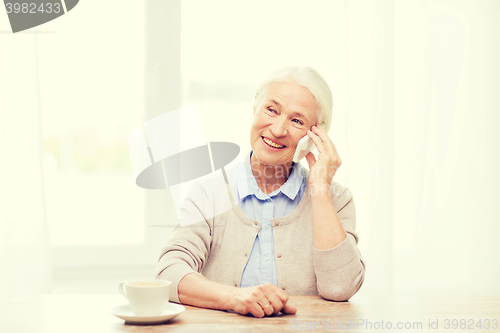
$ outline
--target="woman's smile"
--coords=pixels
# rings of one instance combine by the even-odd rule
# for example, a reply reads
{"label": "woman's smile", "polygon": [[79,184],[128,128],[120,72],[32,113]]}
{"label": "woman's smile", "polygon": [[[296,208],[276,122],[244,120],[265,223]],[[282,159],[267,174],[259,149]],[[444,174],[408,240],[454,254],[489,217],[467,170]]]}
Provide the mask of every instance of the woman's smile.
{"label": "woman's smile", "polygon": [[266,137],[263,136],[261,137],[264,143],[271,148],[278,149],[278,150],[282,149],[286,147],[286,145],[283,145],[277,142]]}

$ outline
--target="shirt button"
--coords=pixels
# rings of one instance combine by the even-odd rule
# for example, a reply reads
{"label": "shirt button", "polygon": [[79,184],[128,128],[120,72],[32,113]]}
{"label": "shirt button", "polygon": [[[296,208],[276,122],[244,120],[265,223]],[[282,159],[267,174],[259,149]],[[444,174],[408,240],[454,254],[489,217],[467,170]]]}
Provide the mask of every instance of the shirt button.
{"label": "shirt button", "polygon": [[245,258],[249,255],[245,254]]}
{"label": "shirt button", "polygon": [[255,223],[256,227],[258,224],[256,221]]}
{"label": "shirt button", "polygon": [[272,200],[270,199],[265,200],[268,202],[269,202]]}
{"label": "shirt button", "polygon": [[275,226],[279,226],[279,222],[277,222],[276,221]]}
{"label": "shirt button", "polygon": [[237,287],[239,285],[236,284],[233,286]]}
{"label": "shirt button", "polygon": [[266,230],[270,228],[269,227],[267,224],[265,227]]}
{"label": "shirt button", "polygon": [[287,288],[284,286],[283,285],[282,290],[285,290]]}
{"label": "shirt button", "polygon": [[267,261],[269,259],[267,255],[264,259]]}
{"label": "shirt button", "polygon": [[280,253],[278,256],[277,254],[277,258],[281,258],[281,257]]}

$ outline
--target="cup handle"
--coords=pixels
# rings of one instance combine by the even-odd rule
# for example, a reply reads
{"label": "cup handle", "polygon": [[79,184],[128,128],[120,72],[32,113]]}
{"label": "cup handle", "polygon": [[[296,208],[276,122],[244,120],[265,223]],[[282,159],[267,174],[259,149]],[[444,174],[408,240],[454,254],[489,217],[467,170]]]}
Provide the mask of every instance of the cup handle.
{"label": "cup handle", "polygon": [[119,283],[118,290],[120,293],[122,295],[126,298],[128,299],[127,294],[125,288],[125,284],[126,286],[127,281],[123,281]]}

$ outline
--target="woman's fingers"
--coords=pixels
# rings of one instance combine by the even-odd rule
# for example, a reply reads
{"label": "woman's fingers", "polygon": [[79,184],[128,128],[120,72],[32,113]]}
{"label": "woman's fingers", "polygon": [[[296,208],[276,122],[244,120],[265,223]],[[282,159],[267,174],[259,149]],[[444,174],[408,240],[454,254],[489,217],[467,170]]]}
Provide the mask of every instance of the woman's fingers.
{"label": "woman's fingers", "polygon": [[269,300],[267,305],[261,306],[266,316],[270,316],[274,314],[275,310],[272,303]]}
{"label": "woman's fingers", "polygon": [[326,132],[323,128],[317,126],[313,126],[312,129],[313,133],[319,136],[323,144],[324,150],[325,148],[324,152],[326,152],[326,156],[330,162],[327,163],[332,163],[337,168],[340,166],[341,162],[340,158],[337,152],[336,148],[334,144]]}
{"label": "woman's fingers", "polygon": [[320,137],[310,130],[308,130],[307,133],[308,136],[313,142],[316,146],[319,152],[321,153],[326,151],[326,149]]}
{"label": "woman's fingers", "polygon": [[290,305],[286,304],[288,305],[285,305],[281,311],[284,314],[294,314],[298,311],[297,310],[294,306]]}
{"label": "woman's fingers", "polygon": [[312,128],[312,132],[317,135],[319,136],[325,147],[328,151],[332,151],[336,153],[336,149],[332,141],[328,135],[328,133],[320,126],[313,126]]}
{"label": "woman's fingers", "polygon": [[282,309],[286,303],[282,301],[274,291],[275,290],[272,290],[266,294],[266,296],[270,303],[273,309],[273,311],[269,314],[266,312],[267,315],[275,315],[279,313]]}
{"label": "woman's fingers", "polygon": [[306,159],[309,165],[310,170],[314,165],[316,163],[316,159],[313,153],[311,152],[310,152],[306,155]]}
{"label": "woman's fingers", "polygon": [[270,283],[258,286],[258,288],[262,291],[270,305],[264,309],[266,316],[276,315],[280,312],[283,312],[283,310],[286,306],[287,302],[289,298],[285,291],[278,287]]}
{"label": "woman's fingers", "polygon": [[[281,289],[270,283],[258,286],[260,287],[270,305],[271,306],[264,308],[266,315],[275,315],[279,313],[283,307],[285,301],[285,305],[288,298],[285,292],[283,296],[284,291]],[[269,308],[272,308],[269,312]]]}
{"label": "woman's fingers", "polygon": [[[253,298],[252,300],[257,306],[261,311],[256,311],[259,313],[259,317],[261,317],[268,316],[274,312],[274,310],[266,295],[267,294],[265,290],[264,285],[260,285],[256,287],[255,287],[252,293]],[[261,316],[260,313],[261,313],[263,314]],[[255,312],[254,315],[255,317]]]}
{"label": "woman's fingers", "polygon": [[231,295],[231,303],[233,303],[232,308],[237,313],[244,315],[251,313],[254,317],[261,318],[265,316],[265,313],[261,305],[265,306],[266,298],[262,291],[256,287],[251,287],[249,288],[235,288],[233,293]]}
{"label": "woman's fingers", "polygon": [[280,288],[270,283],[266,284],[248,288],[241,288],[233,296],[236,302],[236,306],[232,309],[241,314],[246,314],[251,313],[254,317],[261,318],[265,316],[277,315],[279,312],[290,313],[295,309],[292,307],[287,307],[288,295]]}
{"label": "woman's fingers", "polygon": [[266,314],[264,310],[261,305],[257,302],[249,300],[247,300],[247,306],[249,311],[248,312],[255,316],[253,317],[261,318],[265,316]]}
{"label": "woman's fingers", "polygon": [[342,162],[332,141],[324,129],[318,126],[312,126],[311,130],[306,131],[308,136],[315,143],[319,153],[317,159],[312,156],[306,156],[310,169],[310,182],[316,182],[330,184],[332,179],[336,173]]}

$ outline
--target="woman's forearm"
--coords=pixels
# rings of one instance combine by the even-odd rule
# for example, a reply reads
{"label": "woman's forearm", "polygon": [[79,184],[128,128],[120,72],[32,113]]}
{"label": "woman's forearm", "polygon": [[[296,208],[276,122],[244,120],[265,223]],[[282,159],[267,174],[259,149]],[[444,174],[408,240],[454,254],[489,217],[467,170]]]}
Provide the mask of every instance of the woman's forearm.
{"label": "woman's forearm", "polygon": [[195,274],[188,274],[182,278],[178,285],[178,293],[180,302],[184,304],[191,305],[199,307],[222,310],[232,310],[230,304],[231,294],[235,288],[211,281],[201,275]]}
{"label": "woman's forearm", "polygon": [[211,281],[200,275],[196,274],[189,274],[183,277],[178,285],[178,291],[179,299],[183,304],[187,304],[199,307],[222,310],[232,310],[240,314],[245,315],[250,313],[259,318],[266,316],[276,315],[280,312],[287,314],[295,314],[297,309],[293,306],[288,304],[288,295],[280,288],[270,283],[263,284],[252,287],[240,288],[228,286]]}
{"label": "woman's forearm", "polygon": [[319,250],[325,250],[334,248],[344,241],[347,236],[338,216],[329,193],[329,186],[325,185],[317,185],[311,184],[312,219],[313,229],[313,247]]}

